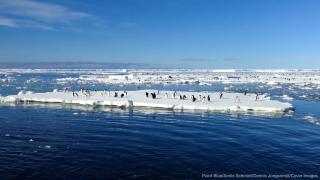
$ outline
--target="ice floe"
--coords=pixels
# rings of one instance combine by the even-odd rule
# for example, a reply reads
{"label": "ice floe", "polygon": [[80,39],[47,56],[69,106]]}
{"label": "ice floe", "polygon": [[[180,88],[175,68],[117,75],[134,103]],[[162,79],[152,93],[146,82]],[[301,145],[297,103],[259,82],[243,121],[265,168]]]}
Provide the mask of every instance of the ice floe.
{"label": "ice floe", "polygon": [[[188,92],[182,91],[178,92],[172,91],[145,90],[133,91],[86,91],[82,90],[82,91],[71,92],[67,91],[62,92],[30,93],[20,93],[17,95],[13,95],[0,98],[0,101],[7,103],[57,103],[81,105],[100,106],[136,107],[159,108],[178,110],[193,110],[216,111],[252,111],[275,112],[285,112],[293,109],[292,104],[273,100],[270,100],[270,97],[265,95],[248,94],[244,95],[243,93],[223,93],[223,94],[215,92]],[[146,92],[148,92],[148,96],[147,98]]]}
{"label": "ice floe", "polygon": [[309,115],[308,116],[304,116],[303,119],[307,121],[316,125],[320,125],[320,119],[317,118]]}
{"label": "ice floe", "polygon": [[[272,87],[281,87],[282,84],[294,84],[296,88],[306,89],[307,90],[320,88],[320,70],[282,69],[277,69],[273,70],[263,69],[0,69],[0,72],[6,75],[0,76],[0,82],[6,82],[13,81],[12,74],[13,72],[17,76],[22,73],[55,73],[60,75],[65,74],[77,74],[79,77],[68,77],[57,78],[56,81],[59,84],[66,84],[70,82],[76,82],[81,84],[92,83],[119,84],[191,84],[210,85],[214,83],[232,84],[255,83],[262,83]],[[27,83],[34,83],[40,80],[36,78],[27,79]]]}
{"label": "ice floe", "polygon": [[282,99],[290,101],[294,100],[293,99],[293,98],[287,95],[283,95],[282,98]]}
{"label": "ice floe", "polygon": [[87,83],[92,82],[110,84],[188,84],[211,85],[214,83],[233,84],[254,83],[263,83],[271,87],[277,88],[281,88],[281,84],[295,84],[296,88],[307,89],[316,89],[320,83],[320,71],[287,71],[283,70],[275,71],[260,71],[254,70],[246,71],[236,70],[232,71],[202,70],[128,70],[125,72],[106,72],[99,74],[97,73],[83,74],[78,77],[74,78],[69,77],[56,79],[57,83],[61,84],[65,84],[69,82]]}

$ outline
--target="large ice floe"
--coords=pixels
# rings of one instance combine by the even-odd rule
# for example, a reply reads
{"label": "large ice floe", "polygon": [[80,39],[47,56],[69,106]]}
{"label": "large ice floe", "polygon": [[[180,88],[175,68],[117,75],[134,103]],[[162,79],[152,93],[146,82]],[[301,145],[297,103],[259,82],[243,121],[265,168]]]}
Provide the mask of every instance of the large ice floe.
{"label": "large ice floe", "polygon": [[21,74],[32,73],[44,73],[67,74],[72,74],[75,76],[69,77],[59,77],[54,80],[59,84],[64,84],[74,82],[82,84],[89,83],[120,84],[189,84],[210,85],[215,83],[232,84],[262,83],[272,87],[275,87],[282,84],[288,84],[300,89],[320,89],[320,70],[314,69],[233,69],[0,69],[0,81],[11,81],[3,75],[9,75],[13,73]]}
{"label": "large ice floe", "polygon": [[289,84],[294,86],[299,89],[315,89],[320,88],[320,71],[314,70],[218,70],[192,70],[188,69],[152,70],[143,70],[114,71],[108,70],[88,73],[84,72],[80,73],[79,77],[75,77],[57,78],[56,81],[59,84],[65,84],[71,82],[75,82],[83,84],[91,82],[109,84],[188,84],[211,85],[215,83],[232,84],[262,83],[272,87],[275,87],[282,84]]}
{"label": "large ice floe", "polygon": [[285,112],[293,110],[292,104],[273,100],[268,97],[262,95],[238,93],[229,93],[209,92],[183,92],[150,90],[128,91],[90,91],[84,90],[72,92],[73,91],[60,91],[54,90],[53,92],[39,93],[34,93],[21,91],[19,94],[2,97],[0,99],[1,103],[55,103],[96,106],[106,106],[129,107],[135,107],[158,108],[176,110],[191,110],[214,111],[219,111],[270,112]]}

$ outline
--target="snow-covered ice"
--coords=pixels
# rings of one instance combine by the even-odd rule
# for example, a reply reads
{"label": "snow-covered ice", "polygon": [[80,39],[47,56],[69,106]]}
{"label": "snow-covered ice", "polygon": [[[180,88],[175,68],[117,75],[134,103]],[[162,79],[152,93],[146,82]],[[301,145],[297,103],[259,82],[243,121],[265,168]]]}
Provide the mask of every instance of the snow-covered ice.
{"label": "snow-covered ice", "polygon": [[[0,101],[7,103],[26,103],[30,102],[43,103],[58,103],[82,105],[99,106],[137,107],[161,108],[176,110],[193,110],[216,111],[250,111],[273,112],[284,112],[293,109],[292,104],[273,100],[270,100],[270,98],[260,94],[258,100],[256,100],[256,94],[249,94],[245,95],[242,93],[228,93],[224,92],[221,100],[219,92],[186,92],[162,91],[158,92],[157,90],[140,90],[138,91],[127,91],[127,97],[123,91],[117,91],[119,97],[114,97],[115,91],[92,91],[89,93],[85,93],[80,91],[74,92],[63,92],[59,91],[40,93],[20,93],[17,95],[13,95],[0,98]],[[157,98],[153,99],[151,96],[150,93],[155,93]],[[197,100],[193,102],[191,99],[192,94]],[[186,96],[185,99],[180,99],[180,96]],[[149,96],[150,97],[146,97],[146,92],[149,92]],[[210,101],[207,100],[208,96],[210,96]],[[121,93],[124,96],[121,98]]]}

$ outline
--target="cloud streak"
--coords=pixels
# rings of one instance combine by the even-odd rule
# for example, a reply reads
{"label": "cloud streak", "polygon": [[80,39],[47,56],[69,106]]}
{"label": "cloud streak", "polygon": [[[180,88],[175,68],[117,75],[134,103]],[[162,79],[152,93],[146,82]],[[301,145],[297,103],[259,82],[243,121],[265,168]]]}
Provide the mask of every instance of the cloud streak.
{"label": "cloud streak", "polygon": [[8,18],[0,17],[0,26],[4,26],[14,28],[35,28],[45,30],[53,30],[54,28],[49,26],[32,21],[22,20],[17,20]]}
{"label": "cloud streak", "polygon": [[70,23],[75,21],[82,20],[85,18],[93,17],[90,14],[82,12],[72,10],[64,6],[55,4],[47,3],[42,2],[33,0],[0,0],[0,26],[15,27],[30,27],[44,29],[54,29],[51,26],[58,24],[63,24]]}
{"label": "cloud streak", "polygon": [[17,22],[16,24],[15,20],[9,18],[1,17],[0,18],[0,26],[16,27],[17,27]]}

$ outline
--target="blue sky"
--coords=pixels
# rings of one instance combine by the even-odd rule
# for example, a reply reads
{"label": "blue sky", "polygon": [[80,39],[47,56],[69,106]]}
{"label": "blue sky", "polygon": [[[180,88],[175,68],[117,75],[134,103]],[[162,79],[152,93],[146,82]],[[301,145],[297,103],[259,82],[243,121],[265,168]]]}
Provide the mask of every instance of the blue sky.
{"label": "blue sky", "polygon": [[159,64],[178,67],[201,68],[320,68],[320,1],[316,0],[109,0],[73,0],[68,1],[50,0],[0,0],[0,62],[64,62],[73,61]]}

